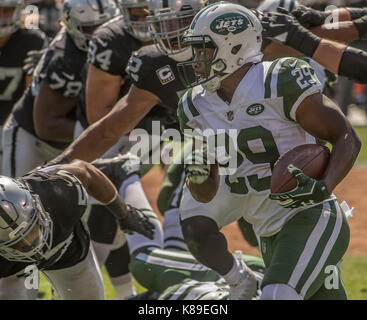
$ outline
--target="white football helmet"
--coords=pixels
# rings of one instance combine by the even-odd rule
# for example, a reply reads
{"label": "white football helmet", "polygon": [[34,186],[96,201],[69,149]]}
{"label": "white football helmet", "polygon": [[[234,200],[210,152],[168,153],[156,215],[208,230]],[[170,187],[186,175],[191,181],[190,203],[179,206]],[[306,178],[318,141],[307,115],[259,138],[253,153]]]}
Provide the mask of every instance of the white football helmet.
{"label": "white football helmet", "polygon": [[184,61],[191,58],[191,51],[189,47],[181,45],[181,37],[188,28],[195,14],[206,4],[206,0],[169,0],[165,1],[159,0],[151,0],[149,3],[150,16],[148,16],[149,28],[151,35],[159,50],[177,61]]}
{"label": "white football helmet", "polygon": [[6,13],[4,17],[2,12],[1,11],[0,18],[0,37],[3,37],[13,33],[19,29],[21,22],[21,13],[23,5],[23,0],[1,0],[0,3],[0,8],[13,8],[13,12],[11,17],[8,15]]}
{"label": "white football helmet", "polygon": [[45,253],[52,247],[53,224],[48,213],[46,212],[41,203],[38,196],[31,192],[26,185],[17,180],[4,176],[0,176],[0,255],[10,261],[37,263],[44,258],[46,258]]}
{"label": "white football helmet", "polygon": [[[183,81],[187,87],[193,87],[201,83],[206,90],[213,91],[219,89],[221,81],[228,76],[247,63],[257,63],[261,61],[263,56],[261,51],[262,37],[262,28],[261,23],[254,12],[240,5],[222,1],[210,5],[203,9],[195,16],[193,21],[189,28],[185,33],[182,39],[184,44],[193,45],[205,50],[210,47],[215,49],[214,54],[211,60],[190,61],[186,62],[178,63],[180,74]],[[188,76],[187,67],[197,63],[205,63],[206,69],[206,74],[193,82]]]}
{"label": "white football helmet", "polygon": [[83,51],[88,51],[89,40],[90,40],[92,36],[91,32],[86,32],[86,28],[97,27],[114,17],[118,12],[116,5],[114,0],[65,0],[63,7],[63,22],[69,35],[71,36],[76,46]]}
{"label": "white football helmet", "polygon": [[126,29],[131,35],[142,42],[146,42],[152,40],[148,29],[149,22],[145,19],[144,21],[138,21],[138,17],[134,17],[130,12],[132,8],[146,8],[148,11],[148,6],[149,0],[117,0],[122,14]]}
{"label": "white football helmet", "polygon": [[266,14],[270,12],[276,12],[278,7],[282,7],[289,11],[290,12],[294,10],[295,8],[299,6],[299,4],[297,0],[264,0],[256,9],[264,14]]}

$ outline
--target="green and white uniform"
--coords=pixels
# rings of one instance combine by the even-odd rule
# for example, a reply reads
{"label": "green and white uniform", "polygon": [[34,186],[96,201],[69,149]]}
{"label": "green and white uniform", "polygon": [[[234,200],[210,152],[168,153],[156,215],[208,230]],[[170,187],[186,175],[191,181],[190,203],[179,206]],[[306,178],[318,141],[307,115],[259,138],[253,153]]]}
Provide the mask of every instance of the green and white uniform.
{"label": "green and white uniform", "polygon": [[[130,263],[129,268],[135,279],[143,286],[149,290],[162,294],[161,299],[169,299],[196,299],[202,295],[207,293],[208,288],[213,291],[217,286],[219,293],[224,288],[227,296],[229,288],[217,272],[199,263],[189,252],[183,251],[176,251],[153,248],[148,248],[136,256],[134,260]],[[257,275],[259,282],[259,286],[262,279],[265,267],[262,259],[256,256],[242,255],[243,260]],[[182,293],[177,296],[176,291]]]}
{"label": "green and white uniform", "polygon": [[[295,256],[287,261],[290,266],[281,278],[277,272],[264,283],[287,283],[298,290],[298,281],[290,283],[286,282],[291,276],[293,269],[303,254],[309,257],[308,263],[316,253],[323,257],[322,262],[337,264],[342,257],[348,245],[349,231],[344,214],[340,209],[334,194],[322,204],[292,209],[284,208],[269,198],[272,169],[279,156],[298,145],[315,143],[315,138],[306,132],[296,121],[296,110],[305,98],[322,91],[322,87],[313,70],[307,62],[296,58],[283,58],[270,62],[263,62],[252,66],[237,87],[230,104],[225,103],[217,94],[206,91],[200,86],[190,89],[180,100],[178,112],[181,130],[192,128],[203,130],[212,129],[217,133],[216,141],[220,141],[218,135],[226,134],[226,150],[228,150],[228,142],[232,143],[237,153],[237,168],[229,175],[220,177],[219,188],[214,198],[206,204],[196,201],[185,185],[180,208],[181,220],[199,215],[208,217],[214,220],[220,228],[243,217],[252,225],[257,236],[261,237],[261,241],[275,237],[275,243],[272,243],[273,250],[278,254],[278,234],[295,219],[302,217],[311,209],[315,216],[306,218],[308,224],[312,226],[308,229],[297,228],[295,235],[289,232],[285,236],[286,244],[278,262],[272,255],[264,257],[267,268],[283,261],[289,251],[298,252]],[[323,222],[319,232],[328,241],[317,243],[310,252],[304,253],[303,249],[309,249],[305,244],[312,235],[313,227],[317,227],[318,223],[316,217],[327,216],[328,220]],[[318,270],[316,277],[323,272],[324,263]],[[237,129],[236,136],[230,133],[230,129]],[[338,248],[334,245],[342,238],[342,243]],[[302,292],[303,297],[309,298],[309,292]],[[301,238],[300,242],[293,241],[295,236]],[[315,273],[310,280],[312,285]]]}

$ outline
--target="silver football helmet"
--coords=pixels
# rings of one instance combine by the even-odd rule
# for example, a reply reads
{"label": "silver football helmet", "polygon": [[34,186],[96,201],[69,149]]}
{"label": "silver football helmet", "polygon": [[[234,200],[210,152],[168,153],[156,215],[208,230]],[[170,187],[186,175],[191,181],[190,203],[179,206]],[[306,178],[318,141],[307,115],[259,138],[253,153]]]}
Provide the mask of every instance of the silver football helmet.
{"label": "silver football helmet", "polygon": [[148,16],[149,28],[152,37],[160,51],[177,61],[185,61],[192,57],[190,48],[182,44],[181,37],[190,25],[192,20],[197,12],[204,7],[208,0],[169,0],[165,1],[159,0],[150,0],[149,5],[150,16]]}
{"label": "silver football helmet", "polygon": [[52,247],[53,224],[49,215],[43,207],[38,196],[31,192],[26,185],[17,180],[4,176],[0,176],[0,255],[10,261],[38,263],[42,259],[47,258],[46,253]]}
{"label": "silver football helmet", "polygon": [[[0,12],[0,37],[3,37],[13,33],[19,29],[21,22],[21,13],[23,5],[23,0],[0,0],[0,8],[4,8]],[[9,13],[8,13],[4,10],[9,10]]]}
{"label": "silver football helmet", "polygon": [[131,10],[135,8],[142,8],[148,10],[148,6],[149,0],[118,0],[118,2],[123,18],[126,29],[132,36],[141,41],[144,42],[150,41],[151,39],[148,28],[148,23],[146,19],[148,14],[146,13],[140,16],[133,15]]}
{"label": "silver football helmet", "polygon": [[65,0],[63,7],[63,22],[69,35],[71,36],[76,46],[83,51],[88,51],[89,41],[95,28],[109,20],[116,15],[117,15],[118,11],[114,0]]}

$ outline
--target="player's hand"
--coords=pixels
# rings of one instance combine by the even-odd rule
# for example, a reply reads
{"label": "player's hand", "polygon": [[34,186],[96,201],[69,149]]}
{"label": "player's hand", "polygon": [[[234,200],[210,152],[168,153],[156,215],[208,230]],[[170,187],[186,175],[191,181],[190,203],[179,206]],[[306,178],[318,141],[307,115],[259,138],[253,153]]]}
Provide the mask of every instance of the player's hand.
{"label": "player's hand", "polygon": [[122,231],[129,233],[136,232],[143,235],[152,240],[154,236],[154,229],[155,229],[154,225],[150,222],[148,217],[144,214],[142,210],[133,207],[127,204],[128,213],[127,217],[119,220],[119,224]]}
{"label": "player's hand", "polygon": [[318,181],[307,176],[299,169],[293,165],[289,165],[288,170],[297,180],[298,184],[296,188],[288,192],[283,193],[271,194],[269,195],[270,199],[278,201],[280,205],[286,208],[295,208],[314,204],[322,202],[330,197],[330,193],[327,189],[326,185],[322,180]]}
{"label": "player's hand", "polygon": [[307,7],[300,5],[292,11],[292,15],[298,20],[301,25],[307,28],[310,28],[319,26],[324,24],[327,17],[331,15],[331,11],[320,11]]}
{"label": "player's hand", "polygon": [[32,50],[28,52],[23,64],[23,69],[25,73],[29,76],[33,76],[32,75],[37,65],[46,49],[41,49],[43,50]]}
{"label": "player's hand", "polygon": [[198,150],[194,150],[185,160],[185,173],[187,178],[193,183],[197,184],[201,184],[205,182],[208,178],[210,173],[210,164],[208,164],[205,152]]}
{"label": "player's hand", "polygon": [[290,32],[294,32],[294,30],[300,26],[298,22],[286,9],[282,8],[278,8],[278,12],[272,12],[262,18],[261,21],[263,28],[262,34],[263,38],[267,38],[272,40],[276,40],[284,45]]}

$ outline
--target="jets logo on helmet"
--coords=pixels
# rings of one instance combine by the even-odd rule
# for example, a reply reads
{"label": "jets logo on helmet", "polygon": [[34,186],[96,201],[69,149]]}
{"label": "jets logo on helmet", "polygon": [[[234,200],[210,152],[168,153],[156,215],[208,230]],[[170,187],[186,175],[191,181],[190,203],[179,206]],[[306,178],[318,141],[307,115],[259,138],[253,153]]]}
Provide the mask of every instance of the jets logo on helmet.
{"label": "jets logo on helmet", "polygon": [[227,35],[230,33],[236,34],[243,31],[247,29],[249,25],[250,24],[248,19],[244,16],[240,14],[226,14],[217,18],[211,23],[210,28],[213,32],[222,35]]}
{"label": "jets logo on helmet", "polygon": [[63,7],[63,23],[66,28],[67,33],[71,36],[76,46],[83,51],[87,51],[89,46],[89,41],[91,38],[93,31],[100,25],[108,21],[118,13],[114,0],[65,0]]}
{"label": "jets logo on helmet", "polygon": [[[202,54],[205,58],[209,49],[214,51],[210,59],[193,60],[179,63],[178,66],[181,79],[188,88],[201,84],[206,90],[213,91],[219,89],[221,81],[245,64],[250,63],[257,63],[261,61],[263,56],[261,51],[262,37],[262,28],[261,23],[254,12],[240,5],[222,1],[215,3],[201,10],[195,17],[190,27],[183,36],[182,42],[187,45],[191,45],[192,49],[202,50]],[[187,68],[199,63],[205,63],[205,75],[201,74],[194,81],[187,76],[189,73]]]}

